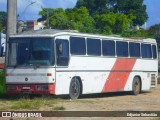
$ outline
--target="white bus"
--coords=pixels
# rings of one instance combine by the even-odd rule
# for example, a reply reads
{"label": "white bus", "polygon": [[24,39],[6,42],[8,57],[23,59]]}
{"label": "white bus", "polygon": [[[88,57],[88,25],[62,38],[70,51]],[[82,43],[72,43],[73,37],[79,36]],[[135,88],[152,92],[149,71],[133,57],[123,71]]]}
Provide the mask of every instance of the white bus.
{"label": "white bus", "polygon": [[7,93],[14,94],[26,93],[35,94],[40,94],[69,95],[71,99],[75,99],[84,94],[103,93],[110,92],[127,91],[131,91],[135,95],[139,94],[142,91],[149,90],[153,87],[156,87],[157,82],[158,68],[158,64],[157,45],[155,39],[130,39],[118,37],[113,37],[97,35],[85,34],[80,33],[76,32],[67,31],[47,30],[41,30],[39,31],[33,31],[16,35],[10,37],[8,55],[8,61],[6,71],[6,81]]}

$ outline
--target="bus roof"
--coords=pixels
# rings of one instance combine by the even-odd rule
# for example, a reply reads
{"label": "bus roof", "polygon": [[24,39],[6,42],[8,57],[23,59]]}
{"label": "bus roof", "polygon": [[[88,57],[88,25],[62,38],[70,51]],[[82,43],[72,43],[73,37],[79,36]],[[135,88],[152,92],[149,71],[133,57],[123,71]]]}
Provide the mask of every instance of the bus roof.
{"label": "bus roof", "polygon": [[113,36],[109,35],[107,36],[96,34],[80,33],[78,31],[74,30],[60,30],[50,29],[46,29],[44,30],[34,30],[25,32],[19,33],[15,35],[10,36],[13,37],[49,37],[49,36],[51,37],[63,35],[70,35],[75,36],[90,37],[95,38],[106,39],[119,40],[138,42],[156,43],[156,40],[151,38],[144,38],[146,39],[140,38],[125,38],[115,35],[116,36],[112,35]]}

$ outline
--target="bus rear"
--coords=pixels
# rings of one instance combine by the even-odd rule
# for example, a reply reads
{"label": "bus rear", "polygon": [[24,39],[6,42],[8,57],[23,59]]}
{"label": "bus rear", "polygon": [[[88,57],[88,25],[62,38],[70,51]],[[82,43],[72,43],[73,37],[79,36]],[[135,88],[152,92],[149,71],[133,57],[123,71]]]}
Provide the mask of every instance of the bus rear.
{"label": "bus rear", "polygon": [[16,37],[10,37],[9,42],[7,62],[6,75],[6,81],[7,93],[12,94],[28,93],[35,94],[54,94],[55,92],[55,68],[53,67],[55,62],[54,59],[54,45],[53,38],[51,37],[18,37],[14,36]]}

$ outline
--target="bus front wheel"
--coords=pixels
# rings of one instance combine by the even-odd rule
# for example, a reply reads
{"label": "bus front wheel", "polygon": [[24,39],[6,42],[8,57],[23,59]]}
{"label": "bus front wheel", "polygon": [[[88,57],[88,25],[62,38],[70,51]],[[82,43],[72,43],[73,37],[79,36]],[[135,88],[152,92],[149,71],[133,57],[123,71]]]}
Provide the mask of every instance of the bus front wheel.
{"label": "bus front wheel", "polygon": [[139,77],[134,77],[132,87],[132,94],[134,95],[138,95],[140,93],[141,89],[141,83]]}
{"label": "bus front wheel", "polygon": [[79,80],[76,78],[75,78],[71,80],[69,91],[69,97],[72,99],[76,99],[80,96],[81,88]]}

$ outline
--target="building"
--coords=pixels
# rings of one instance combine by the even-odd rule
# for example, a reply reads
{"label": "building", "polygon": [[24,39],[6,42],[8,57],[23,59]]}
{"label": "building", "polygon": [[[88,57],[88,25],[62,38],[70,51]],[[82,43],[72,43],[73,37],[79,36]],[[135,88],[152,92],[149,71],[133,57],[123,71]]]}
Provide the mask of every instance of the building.
{"label": "building", "polygon": [[39,30],[44,28],[45,26],[45,22],[39,22],[32,20],[30,20],[26,22],[27,26],[27,30],[29,31],[30,30]]}
{"label": "building", "polygon": [[26,31],[27,26],[26,25],[24,21],[20,20],[18,20],[17,25],[17,33],[23,32]]}

